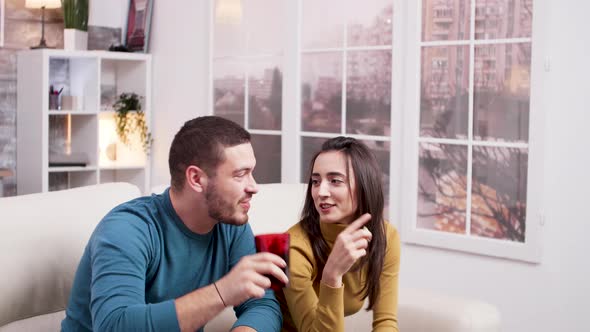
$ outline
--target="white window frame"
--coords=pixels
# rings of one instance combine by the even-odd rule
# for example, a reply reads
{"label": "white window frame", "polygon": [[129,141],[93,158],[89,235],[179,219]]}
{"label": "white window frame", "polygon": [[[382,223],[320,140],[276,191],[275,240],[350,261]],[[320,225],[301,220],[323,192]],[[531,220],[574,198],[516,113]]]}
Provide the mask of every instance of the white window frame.
{"label": "white window frame", "polygon": [[[404,116],[402,185],[403,197],[400,219],[403,220],[401,240],[407,243],[416,244],[531,262],[540,262],[542,255],[542,233],[544,222],[543,202],[544,126],[544,82],[549,63],[544,56],[546,47],[544,40],[546,33],[545,14],[547,5],[541,0],[535,0],[533,4],[533,28],[531,59],[531,79],[529,127],[527,187],[527,202],[525,239],[524,243],[417,228],[418,176],[418,147],[420,107],[420,72],[422,1],[405,1],[407,22],[405,37],[405,69]],[[474,45],[481,44],[472,40],[465,44],[470,46],[470,80],[469,93],[473,93]],[[475,12],[475,0],[471,0],[471,17]],[[470,104],[469,115],[470,124],[473,118],[473,109]],[[474,36],[474,23],[472,19],[470,33]],[[467,177],[471,177],[471,165],[468,165]]]}
{"label": "white window frame", "polygon": [[[386,141],[390,142],[390,182],[389,202],[391,223],[400,228],[402,241],[408,244],[429,246],[531,262],[540,262],[542,254],[542,232],[544,221],[543,203],[544,127],[544,102],[545,77],[549,68],[549,61],[545,56],[547,48],[545,40],[547,33],[547,2],[542,0],[535,0],[533,6],[533,24],[528,154],[526,231],[524,243],[455,234],[416,228],[418,165],[419,102],[420,84],[421,0],[392,0],[394,8],[393,17],[391,100],[391,137]],[[322,133],[310,134],[301,130],[301,25],[302,1],[287,0],[285,8],[286,22],[283,69],[282,129],[271,134],[281,134],[281,182],[286,183],[299,183],[301,169],[301,137],[325,137]],[[209,73],[208,114],[213,114],[213,78],[212,74],[215,0],[208,0],[210,12],[209,33]],[[470,71],[473,71],[474,53],[470,52]],[[475,13],[475,0],[472,0],[471,15]]]}

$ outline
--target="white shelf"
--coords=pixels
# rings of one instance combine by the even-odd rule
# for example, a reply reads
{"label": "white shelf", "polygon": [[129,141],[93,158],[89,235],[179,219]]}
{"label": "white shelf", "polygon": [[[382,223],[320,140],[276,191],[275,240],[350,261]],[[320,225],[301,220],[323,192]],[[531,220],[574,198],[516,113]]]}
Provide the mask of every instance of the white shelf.
{"label": "white shelf", "polygon": [[99,169],[102,170],[138,170],[143,169],[146,167],[144,166],[126,166],[122,165],[124,166],[100,166]]}
{"label": "white shelf", "polygon": [[95,115],[99,113],[96,111],[76,110],[49,110],[47,115]]}
{"label": "white shelf", "polygon": [[[115,181],[126,181],[138,186],[145,193],[149,192],[150,161],[140,146],[129,148],[117,141],[114,120],[109,120],[115,112],[100,110],[105,105],[109,105],[122,93],[135,93],[143,97],[141,101],[148,127],[151,128],[150,110],[151,106],[151,55],[145,54],[98,51],[71,51],[52,49],[22,51],[18,53],[17,88],[17,140],[17,168],[18,194],[36,193]],[[53,153],[62,154],[85,153],[88,157],[88,167],[49,167],[49,155]],[[80,110],[61,110],[49,109],[49,96],[50,86],[62,92],[61,96],[76,96]]]}
{"label": "white shelf", "polygon": [[98,167],[94,166],[84,166],[86,167],[78,166],[70,166],[64,167],[66,166],[54,167],[50,167],[52,166],[48,167],[48,172],[50,173],[65,172],[79,172],[92,171],[96,171]]}

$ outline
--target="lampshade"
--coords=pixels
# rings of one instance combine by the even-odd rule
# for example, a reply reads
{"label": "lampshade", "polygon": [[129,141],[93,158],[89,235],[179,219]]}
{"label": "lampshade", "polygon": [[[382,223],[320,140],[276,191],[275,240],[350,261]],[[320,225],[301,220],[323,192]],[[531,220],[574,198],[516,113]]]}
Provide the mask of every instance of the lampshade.
{"label": "lampshade", "polygon": [[57,8],[61,7],[61,0],[25,0],[25,7],[28,8],[40,8],[44,7],[47,9]]}
{"label": "lampshade", "polygon": [[224,23],[237,24],[241,22],[242,16],[242,9],[241,0],[218,0],[216,10],[216,19],[218,23]]}

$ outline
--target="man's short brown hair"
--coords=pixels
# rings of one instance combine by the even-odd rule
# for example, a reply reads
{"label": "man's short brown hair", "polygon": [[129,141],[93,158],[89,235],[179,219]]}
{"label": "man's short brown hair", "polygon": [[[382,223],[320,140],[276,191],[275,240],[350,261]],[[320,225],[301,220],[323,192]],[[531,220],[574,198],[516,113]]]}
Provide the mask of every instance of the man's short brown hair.
{"label": "man's short brown hair", "polygon": [[171,186],[177,190],[181,190],[184,185],[186,168],[191,165],[197,166],[205,171],[208,176],[214,177],[217,166],[222,162],[224,157],[223,150],[228,147],[232,147],[241,144],[250,142],[251,138],[250,134],[241,126],[229,120],[216,116],[203,116],[187,121],[175,136],[172,142],[169,154],[169,166],[171,178]]}

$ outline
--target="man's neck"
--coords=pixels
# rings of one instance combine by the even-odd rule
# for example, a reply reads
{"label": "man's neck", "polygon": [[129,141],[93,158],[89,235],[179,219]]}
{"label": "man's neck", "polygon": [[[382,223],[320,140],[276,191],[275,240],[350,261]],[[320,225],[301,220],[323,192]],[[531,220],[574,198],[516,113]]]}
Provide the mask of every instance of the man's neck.
{"label": "man's neck", "polygon": [[218,221],[211,218],[208,214],[207,204],[206,203],[203,196],[193,192],[188,193],[184,190],[179,192],[170,187],[169,194],[172,205],[176,213],[188,229],[197,234],[206,234],[210,232]]}

